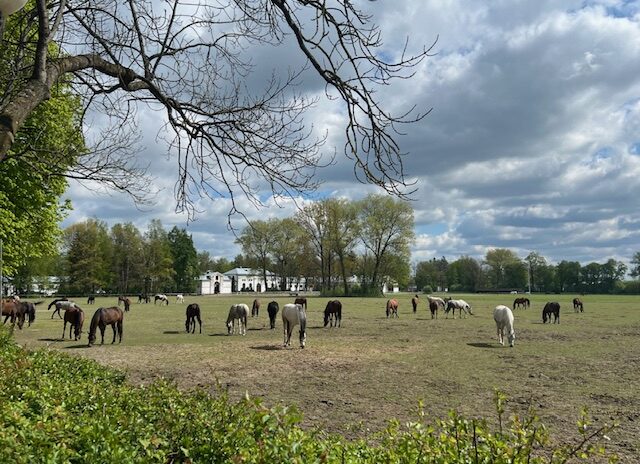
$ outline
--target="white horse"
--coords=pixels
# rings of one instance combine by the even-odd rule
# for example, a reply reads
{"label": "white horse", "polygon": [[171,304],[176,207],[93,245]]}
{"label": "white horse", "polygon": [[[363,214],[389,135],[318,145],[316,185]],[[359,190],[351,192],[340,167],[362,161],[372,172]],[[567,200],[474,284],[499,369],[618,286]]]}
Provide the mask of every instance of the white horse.
{"label": "white horse", "polygon": [[504,345],[504,336],[506,331],[510,347],[514,347],[515,335],[513,324],[514,322],[514,317],[512,311],[509,307],[502,305],[498,305],[494,310],[493,316],[496,323],[498,342],[502,345]]}
{"label": "white horse", "polygon": [[306,336],[306,312],[303,306],[299,304],[285,304],[282,310],[282,317],[284,329],[284,347],[290,346],[290,339],[294,326],[300,325],[299,339],[301,348],[305,348]]}
{"label": "white horse", "polygon": [[238,321],[238,333],[241,335],[246,335],[247,321],[249,314],[249,310],[248,305],[244,304],[233,304],[230,308],[226,324],[228,331],[228,335],[231,335],[235,333],[235,322]]}
{"label": "white horse", "polygon": [[176,303],[184,303],[184,296],[181,294],[177,294],[176,297]]}
{"label": "white horse", "polygon": [[463,311],[465,319],[467,313],[473,315],[472,309],[470,305],[464,300],[448,300],[446,305],[445,312],[448,319],[448,314],[451,309],[453,313],[453,317],[455,320],[455,312],[457,308],[460,316],[462,319]]}
{"label": "white horse", "polygon": [[166,303],[166,305],[169,305],[169,301],[166,295],[164,294],[156,294],[154,298],[154,306],[159,300],[160,302],[160,304]]}

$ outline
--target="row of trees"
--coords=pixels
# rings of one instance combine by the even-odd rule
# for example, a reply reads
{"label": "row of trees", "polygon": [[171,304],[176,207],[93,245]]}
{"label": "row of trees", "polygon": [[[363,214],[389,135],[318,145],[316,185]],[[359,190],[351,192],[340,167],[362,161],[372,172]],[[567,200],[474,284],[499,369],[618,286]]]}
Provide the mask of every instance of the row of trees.
{"label": "row of trees", "polygon": [[[414,237],[414,223],[413,210],[407,202],[384,195],[370,195],[359,201],[332,198],[316,201],[305,206],[292,218],[252,221],[242,232],[236,241],[242,248],[245,257],[258,269],[274,271],[280,278],[282,290],[288,288],[288,279],[304,277],[315,288],[325,292],[348,294],[380,294],[383,282],[408,286],[410,275],[410,245]],[[352,285],[351,276],[358,276],[357,285]]]}
{"label": "row of trees", "polygon": [[[418,263],[415,270],[415,282],[418,289],[430,291],[447,288],[451,291],[466,291],[473,292],[485,289],[511,289],[522,290],[529,289],[534,292],[568,292],[613,293],[630,290],[633,284],[624,285],[623,281],[628,269],[624,263],[611,259],[602,264],[593,262],[583,266],[577,261],[562,261],[555,265],[548,263],[546,259],[538,253],[533,252],[523,259],[519,258],[511,249],[493,249],[488,251],[482,261],[466,256],[449,263],[444,257]],[[640,277],[640,252],[635,254],[631,262],[631,277]]]}
{"label": "row of trees", "polygon": [[116,224],[109,229],[104,222],[94,219],[90,219],[84,222],[75,224],[63,231],[63,246],[60,255],[30,261],[19,268],[14,277],[14,284],[20,293],[27,293],[45,276],[57,276],[60,280],[59,292],[74,294],[85,294],[100,291],[125,294],[129,293],[166,291],[193,292],[196,287],[196,278],[199,271],[197,253],[191,237],[185,230],[174,227],[167,233],[159,220],[152,220],[146,232],[142,233],[132,223]]}

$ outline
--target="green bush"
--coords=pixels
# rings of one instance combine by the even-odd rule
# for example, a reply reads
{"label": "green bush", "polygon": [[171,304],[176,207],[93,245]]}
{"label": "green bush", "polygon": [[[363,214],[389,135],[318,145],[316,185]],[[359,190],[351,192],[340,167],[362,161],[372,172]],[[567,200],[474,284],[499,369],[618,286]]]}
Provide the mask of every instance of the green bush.
{"label": "green bush", "polygon": [[433,290],[431,286],[429,285],[427,285],[423,287],[422,292],[429,295],[433,293]]}
{"label": "green bush", "polygon": [[6,329],[0,327],[0,381],[3,386],[3,400],[0,404],[0,462],[25,463],[144,463],[195,462],[292,463],[354,462],[431,463],[561,463],[571,459],[588,461],[591,456],[607,454],[601,444],[609,427],[593,428],[584,413],[579,425],[583,440],[575,445],[550,448],[546,428],[530,413],[524,420],[513,416],[503,428],[504,396],[495,393],[500,428],[493,433],[485,420],[466,419],[452,411],[447,419],[429,424],[421,411],[416,421],[402,425],[391,420],[387,429],[373,437],[352,441],[317,431],[304,431],[299,426],[301,417],[295,408],[283,407],[265,408],[259,400],[248,399],[232,403],[223,392],[215,397],[204,392],[180,392],[172,385],[159,381],[148,387],[137,387],[127,384],[121,372],[100,365],[94,361],[46,350],[28,352],[17,346]]}

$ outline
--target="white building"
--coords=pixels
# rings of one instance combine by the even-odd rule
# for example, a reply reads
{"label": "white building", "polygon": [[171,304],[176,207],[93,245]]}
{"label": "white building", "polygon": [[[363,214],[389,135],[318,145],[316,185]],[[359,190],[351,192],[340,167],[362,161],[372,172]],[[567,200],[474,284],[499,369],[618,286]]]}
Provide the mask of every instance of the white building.
{"label": "white building", "polygon": [[249,292],[262,293],[269,289],[278,287],[278,280],[275,274],[266,270],[267,283],[265,284],[262,271],[248,268],[236,268],[224,273],[210,271],[199,277],[200,285],[200,294],[229,294],[237,292]]}

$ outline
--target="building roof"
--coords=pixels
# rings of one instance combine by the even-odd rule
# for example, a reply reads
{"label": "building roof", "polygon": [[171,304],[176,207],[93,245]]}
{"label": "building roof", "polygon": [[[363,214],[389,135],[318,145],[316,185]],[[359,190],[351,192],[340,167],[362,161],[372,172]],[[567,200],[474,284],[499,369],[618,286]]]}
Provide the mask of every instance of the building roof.
{"label": "building roof", "polygon": [[[234,276],[238,277],[242,276],[244,277],[255,276],[262,277],[262,270],[255,269],[249,268],[238,267],[224,273],[224,275],[230,277]],[[266,271],[266,276],[274,276],[274,274],[270,271]]]}

